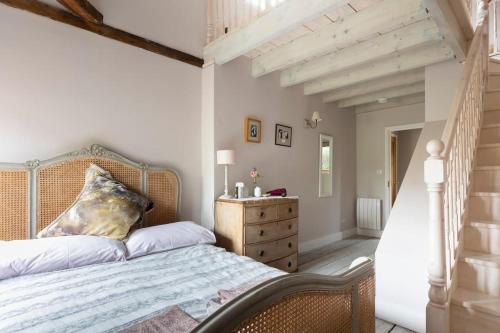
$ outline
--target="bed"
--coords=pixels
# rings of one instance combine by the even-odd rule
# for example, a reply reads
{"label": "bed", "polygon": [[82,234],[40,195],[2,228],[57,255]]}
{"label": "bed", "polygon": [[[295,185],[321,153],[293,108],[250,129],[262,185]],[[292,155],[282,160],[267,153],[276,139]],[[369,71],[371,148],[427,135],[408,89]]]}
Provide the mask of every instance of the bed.
{"label": "bed", "polygon": [[[0,280],[0,332],[123,332],[160,318],[166,312],[177,308],[197,323],[187,331],[200,332],[375,332],[374,303],[374,277],[373,262],[367,259],[340,275],[331,277],[311,274],[287,274],[245,257],[238,256],[218,247],[205,244],[176,249],[121,262],[106,263]],[[131,189],[146,195],[155,202],[155,209],[145,217],[139,228],[176,222],[180,199],[181,185],[179,175],[169,168],[152,166],[134,161],[98,145],[93,146],[44,161],[35,160],[22,164],[0,164],[0,240],[31,239],[70,205],[82,188],[86,168],[93,163],[109,170],[115,178]],[[169,332],[164,328],[157,332]]]}

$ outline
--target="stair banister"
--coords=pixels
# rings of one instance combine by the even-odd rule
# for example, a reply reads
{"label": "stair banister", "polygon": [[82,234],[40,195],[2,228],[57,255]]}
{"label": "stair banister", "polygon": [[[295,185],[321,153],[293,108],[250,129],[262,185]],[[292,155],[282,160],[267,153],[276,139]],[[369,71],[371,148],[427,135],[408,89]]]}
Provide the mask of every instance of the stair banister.
{"label": "stair banister", "polygon": [[424,177],[429,197],[429,253],[428,276],[429,286],[427,312],[427,333],[446,333],[450,331],[449,307],[451,295],[457,281],[455,268],[462,245],[462,232],[475,153],[477,148],[483,112],[483,101],[486,89],[488,54],[488,26],[487,1],[481,1],[479,23],[470,46],[464,67],[464,73],[451,107],[441,139],[432,140],[427,145],[428,158],[424,164]]}

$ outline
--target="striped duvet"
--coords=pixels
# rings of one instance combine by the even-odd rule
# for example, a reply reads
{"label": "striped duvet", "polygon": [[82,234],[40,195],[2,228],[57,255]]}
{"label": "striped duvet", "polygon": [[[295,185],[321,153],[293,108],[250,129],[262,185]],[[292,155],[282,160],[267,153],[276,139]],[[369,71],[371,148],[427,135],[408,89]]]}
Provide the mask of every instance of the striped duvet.
{"label": "striped duvet", "polygon": [[108,263],[55,272],[26,276],[0,281],[0,332],[40,332],[116,332],[155,316],[176,305],[200,322],[215,310],[210,305],[220,289],[231,289],[265,280],[284,274],[280,271],[276,270],[245,257],[238,256],[211,245],[199,245],[143,257],[125,262]]}

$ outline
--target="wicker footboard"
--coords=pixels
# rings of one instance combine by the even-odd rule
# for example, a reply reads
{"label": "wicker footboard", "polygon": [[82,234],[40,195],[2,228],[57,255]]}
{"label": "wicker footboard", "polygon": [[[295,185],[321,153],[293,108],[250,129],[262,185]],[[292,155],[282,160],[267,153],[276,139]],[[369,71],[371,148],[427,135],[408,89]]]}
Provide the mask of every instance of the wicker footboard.
{"label": "wicker footboard", "polygon": [[262,333],[267,332],[278,333],[311,332],[317,333],[326,332],[375,332],[375,282],[373,261],[368,260],[340,275],[334,276],[327,276],[301,273],[282,276],[268,281],[241,295],[220,309],[200,324],[193,332],[244,333]]}

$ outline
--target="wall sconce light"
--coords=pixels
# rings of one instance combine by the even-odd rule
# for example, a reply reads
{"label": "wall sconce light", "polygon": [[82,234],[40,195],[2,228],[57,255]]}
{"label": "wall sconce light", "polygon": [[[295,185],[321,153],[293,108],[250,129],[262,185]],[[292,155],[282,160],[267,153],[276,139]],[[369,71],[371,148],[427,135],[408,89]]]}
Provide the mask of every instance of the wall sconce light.
{"label": "wall sconce light", "polygon": [[310,120],[308,119],[304,119],[305,121],[305,127],[310,127],[308,128],[315,129],[318,125],[318,123],[322,121],[322,120],[318,111],[314,111],[312,116]]}

